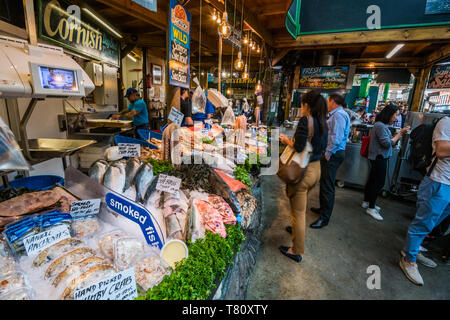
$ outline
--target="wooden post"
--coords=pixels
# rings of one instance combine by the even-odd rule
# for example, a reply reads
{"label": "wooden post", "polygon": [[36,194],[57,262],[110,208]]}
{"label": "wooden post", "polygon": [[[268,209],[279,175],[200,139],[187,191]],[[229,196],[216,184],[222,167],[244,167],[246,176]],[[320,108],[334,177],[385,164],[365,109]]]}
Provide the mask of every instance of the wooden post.
{"label": "wooden post", "polygon": [[222,65],[222,38],[223,37],[219,36],[219,53],[218,70],[218,91],[221,92],[221,83]]}
{"label": "wooden post", "polygon": [[414,91],[412,100],[410,108],[410,110],[416,112],[420,112],[422,108],[424,93],[425,90],[428,82],[428,79],[432,66],[429,66],[429,67],[422,69],[419,76],[416,80],[416,85]]}
{"label": "wooden post", "polygon": [[23,4],[24,8],[26,28],[30,44],[34,46],[37,46],[38,42],[37,41],[37,36],[36,27],[35,16],[33,0],[23,0]]}
{"label": "wooden post", "polygon": [[292,71],[291,74],[289,76],[287,92],[286,101],[285,111],[284,120],[289,120],[289,112],[291,104],[292,99],[293,85],[293,76]]}

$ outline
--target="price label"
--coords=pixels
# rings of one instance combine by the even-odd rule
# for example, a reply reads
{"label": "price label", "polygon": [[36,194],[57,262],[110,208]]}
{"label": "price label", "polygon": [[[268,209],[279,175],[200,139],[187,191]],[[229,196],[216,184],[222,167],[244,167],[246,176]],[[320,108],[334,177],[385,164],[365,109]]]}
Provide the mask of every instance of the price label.
{"label": "price label", "polygon": [[177,109],[173,107],[172,107],[168,117],[168,119],[175,123],[179,125],[181,125],[184,118],[184,114]]}
{"label": "price label", "polygon": [[157,190],[174,194],[180,189],[181,184],[182,180],[178,178],[172,176],[164,175],[166,174],[161,174],[158,176],[158,180],[156,188]]}
{"label": "price label", "polygon": [[100,207],[101,199],[93,199],[91,200],[85,200],[72,202],[70,209],[70,214],[73,218],[77,218],[82,217],[98,214]]}
{"label": "price label", "polygon": [[210,131],[206,128],[202,128],[201,130],[202,136],[208,136],[209,132]]}
{"label": "price label", "polygon": [[137,292],[134,268],[130,268],[121,272],[120,272],[86,287],[81,288],[74,290],[74,300],[131,300],[137,297],[138,293]]}
{"label": "price label", "polygon": [[119,155],[123,156],[124,157],[140,157],[141,146],[139,144],[123,143],[119,143],[118,145],[119,151]]}
{"label": "price label", "polygon": [[28,256],[34,255],[38,254],[47,248],[58,242],[71,237],[69,229],[67,225],[61,225],[57,226],[35,235],[31,235],[23,239],[23,243]]}

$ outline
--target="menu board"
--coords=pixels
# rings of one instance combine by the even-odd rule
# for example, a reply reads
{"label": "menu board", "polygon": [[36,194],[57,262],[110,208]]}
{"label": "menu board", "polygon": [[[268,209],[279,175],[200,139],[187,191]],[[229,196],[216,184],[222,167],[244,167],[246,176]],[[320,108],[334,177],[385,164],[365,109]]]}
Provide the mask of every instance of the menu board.
{"label": "menu board", "polygon": [[309,88],[332,89],[345,89],[349,70],[347,66],[342,67],[313,67],[301,68],[301,71],[299,84],[299,88]]}
{"label": "menu board", "polygon": [[429,79],[428,85],[428,89],[446,89],[450,88],[450,65],[437,65],[432,68]]}
{"label": "menu board", "polygon": [[185,88],[189,88],[189,83],[190,45],[190,37],[191,15],[188,11],[175,0],[170,0],[170,35],[169,58],[169,84]]}

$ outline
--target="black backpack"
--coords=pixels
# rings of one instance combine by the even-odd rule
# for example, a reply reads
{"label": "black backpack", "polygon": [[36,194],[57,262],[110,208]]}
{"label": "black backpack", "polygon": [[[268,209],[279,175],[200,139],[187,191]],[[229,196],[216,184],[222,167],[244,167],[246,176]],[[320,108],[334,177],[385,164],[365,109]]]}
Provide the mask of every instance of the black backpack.
{"label": "black backpack", "polygon": [[[433,152],[432,143],[433,133],[436,126],[440,119],[439,119],[430,124],[422,124],[418,126],[411,132],[410,137],[410,151],[409,160],[412,164],[413,169],[419,171],[424,177],[427,173],[427,169],[432,163],[434,155]],[[431,172],[434,167],[436,160],[429,172]]]}

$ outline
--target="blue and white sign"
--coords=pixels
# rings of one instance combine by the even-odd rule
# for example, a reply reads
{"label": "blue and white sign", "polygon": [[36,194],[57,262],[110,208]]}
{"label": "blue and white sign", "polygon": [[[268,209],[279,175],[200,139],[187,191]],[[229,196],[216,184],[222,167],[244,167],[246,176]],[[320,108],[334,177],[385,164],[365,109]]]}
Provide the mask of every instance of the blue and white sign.
{"label": "blue and white sign", "polygon": [[132,1],[152,11],[157,12],[157,0],[134,0]]}
{"label": "blue and white sign", "polygon": [[116,193],[111,192],[106,194],[105,199],[108,208],[117,213],[127,218],[140,226],[147,243],[152,246],[161,249],[165,242],[165,238],[161,228],[153,214],[141,205],[131,201],[128,199]]}

